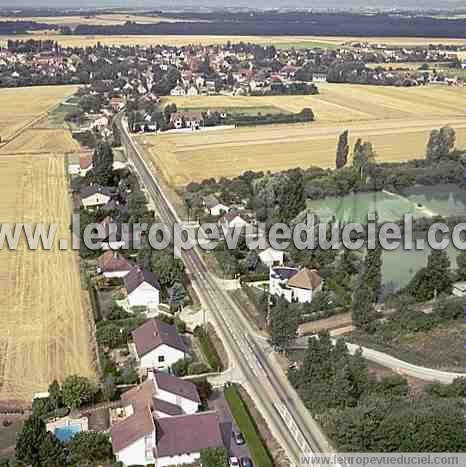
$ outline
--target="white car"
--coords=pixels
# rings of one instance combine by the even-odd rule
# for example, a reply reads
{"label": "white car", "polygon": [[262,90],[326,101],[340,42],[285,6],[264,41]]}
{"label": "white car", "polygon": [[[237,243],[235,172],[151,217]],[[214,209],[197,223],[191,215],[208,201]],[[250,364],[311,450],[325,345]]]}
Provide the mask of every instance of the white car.
{"label": "white car", "polygon": [[229,461],[229,465],[232,467],[240,467],[239,459],[236,457],[230,457]]}

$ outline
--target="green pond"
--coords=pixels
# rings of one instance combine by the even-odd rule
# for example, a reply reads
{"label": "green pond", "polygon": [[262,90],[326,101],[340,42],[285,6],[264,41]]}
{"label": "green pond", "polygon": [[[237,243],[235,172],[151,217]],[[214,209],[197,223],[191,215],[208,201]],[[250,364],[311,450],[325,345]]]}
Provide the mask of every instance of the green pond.
{"label": "green pond", "polygon": [[[380,222],[393,222],[402,219],[403,215],[410,214],[415,218],[432,217],[436,215],[449,216],[466,216],[466,190],[453,185],[439,185],[432,187],[412,188],[401,195],[387,192],[367,193],[362,193],[335,198],[327,198],[323,200],[308,201],[308,210],[320,217],[321,221],[329,221],[334,217],[343,223],[366,223],[368,214],[376,211]],[[430,249],[418,250],[404,250],[402,245],[396,250],[383,252],[383,277],[385,283],[392,282],[400,286],[405,286],[417,271],[426,265]],[[451,244],[447,250],[453,267],[456,268],[456,258],[460,252]]]}

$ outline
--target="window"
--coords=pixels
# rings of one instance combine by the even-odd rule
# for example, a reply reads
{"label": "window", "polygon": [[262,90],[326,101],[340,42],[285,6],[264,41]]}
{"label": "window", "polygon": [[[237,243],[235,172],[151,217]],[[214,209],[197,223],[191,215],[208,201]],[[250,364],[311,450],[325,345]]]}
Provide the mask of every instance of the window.
{"label": "window", "polygon": [[159,356],[158,358],[158,362],[161,363],[165,362],[165,357],[163,356]]}

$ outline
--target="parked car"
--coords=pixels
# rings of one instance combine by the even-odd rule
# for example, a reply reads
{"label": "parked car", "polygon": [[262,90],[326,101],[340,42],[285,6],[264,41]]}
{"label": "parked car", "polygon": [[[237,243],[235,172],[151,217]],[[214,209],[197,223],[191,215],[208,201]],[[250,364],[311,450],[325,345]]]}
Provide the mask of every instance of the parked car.
{"label": "parked car", "polygon": [[241,467],[253,467],[253,463],[251,459],[247,457],[243,457],[242,459],[241,457],[240,463]]}
{"label": "parked car", "polygon": [[240,467],[240,463],[238,458],[236,457],[230,457],[229,462],[230,467]]}
{"label": "parked car", "polygon": [[241,432],[233,432],[234,442],[235,440],[236,445],[243,445],[245,444],[245,440]]}

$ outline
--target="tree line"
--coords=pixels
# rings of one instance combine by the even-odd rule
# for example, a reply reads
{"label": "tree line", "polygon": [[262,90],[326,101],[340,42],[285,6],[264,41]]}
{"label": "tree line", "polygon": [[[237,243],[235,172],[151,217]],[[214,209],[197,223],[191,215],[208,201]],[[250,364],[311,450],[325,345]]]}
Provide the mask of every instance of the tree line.
{"label": "tree line", "polygon": [[129,21],[122,25],[79,25],[74,29],[74,34],[81,35],[171,35],[221,35],[226,36],[247,35],[334,35],[364,37],[394,36],[415,37],[455,37],[462,38],[466,37],[466,19],[445,19],[417,16],[406,18],[394,15],[386,14],[369,15],[345,13],[312,13],[301,12],[290,15],[277,13],[260,13],[244,17],[236,13],[229,18],[212,17],[208,22],[203,21],[177,22],[173,23],[163,22],[156,24],[142,24]]}
{"label": "tree line", "polygon": [[431,384],[426,387],[422,397],[411,395],[407,379],[397,375],[379,378],[372,375],[360,353],[351,356],[343,340],[339,339],[333,344],[328,333],[320,333],[318,338],[310,338],[302,362],[289,370],[288,377],[307,407],[323,426],[330,438],[335,443],[338,450],[346,452],[462,452],[466,446],[466,442],[463,435],[463,410],[464,380],[459,379],[450,385]]}

